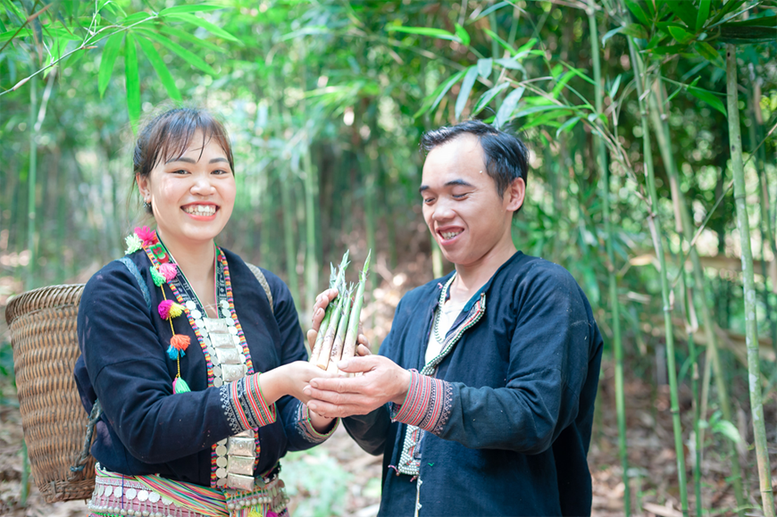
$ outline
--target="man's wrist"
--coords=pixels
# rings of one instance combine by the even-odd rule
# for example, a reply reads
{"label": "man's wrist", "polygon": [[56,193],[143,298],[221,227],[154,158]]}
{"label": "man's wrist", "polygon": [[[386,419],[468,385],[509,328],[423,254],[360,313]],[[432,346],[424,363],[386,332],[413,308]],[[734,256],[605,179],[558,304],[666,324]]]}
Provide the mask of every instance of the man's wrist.
{"label": "man's wrist", "polygon": [[397,384],[403,387],[390,401],[398,405],[402,405],[406,400],[409,393],[412,381],[412,373],[408,370],[402,368],[399,374],[400,379]]}

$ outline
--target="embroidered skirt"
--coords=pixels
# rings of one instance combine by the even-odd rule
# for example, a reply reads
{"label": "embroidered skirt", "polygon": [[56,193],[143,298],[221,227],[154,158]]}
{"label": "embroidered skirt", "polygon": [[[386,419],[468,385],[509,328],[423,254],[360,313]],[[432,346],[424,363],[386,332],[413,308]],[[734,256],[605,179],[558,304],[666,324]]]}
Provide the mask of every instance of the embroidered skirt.
{"label": "embroidered skirt", "polygon": [[88,502],[88,517],[245,517],[258,515],[264,517],[288,517],[287,505],[288,501],[284,488],[284,482],[276,475],[256,479],[256,488],[251,491],[219,490],[167,479],[155,475],[139,476],[127,476],[102,469],[98,464],[96,468],[95,488],[92,497]]}

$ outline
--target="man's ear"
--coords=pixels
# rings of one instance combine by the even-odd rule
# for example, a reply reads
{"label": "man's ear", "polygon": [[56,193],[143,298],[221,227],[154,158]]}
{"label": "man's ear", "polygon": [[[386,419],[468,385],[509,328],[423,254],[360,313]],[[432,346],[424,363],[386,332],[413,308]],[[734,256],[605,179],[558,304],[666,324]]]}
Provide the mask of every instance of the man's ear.
{"label": "man's ear", "polygon": [[506,202],[506,210],[513,212],[517,212],[521,207],[524,201],[525,195],[525,183],[523,179],[519,177],[511,182],[507,190],[505,191],[504,198]]}

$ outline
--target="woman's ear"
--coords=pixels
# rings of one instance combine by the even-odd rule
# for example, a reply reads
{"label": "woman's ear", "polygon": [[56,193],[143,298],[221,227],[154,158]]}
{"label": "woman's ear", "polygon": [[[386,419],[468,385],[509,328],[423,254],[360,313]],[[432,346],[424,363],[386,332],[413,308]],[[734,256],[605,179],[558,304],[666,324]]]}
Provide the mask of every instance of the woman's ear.
{"label": "woman's ear", "polygon": [[506,207],[507,211],[515,212],[519,210],[524,202],[525,194],[525,181],[520,177],[512,181],[505,193]]}
{"label": "woman's ear", "polygon": [[150,189],[149,180],[148,176],[142,176],[138,174],[135,178],[138,186],[139,191],[145,203],[146,202],[150,202]]}

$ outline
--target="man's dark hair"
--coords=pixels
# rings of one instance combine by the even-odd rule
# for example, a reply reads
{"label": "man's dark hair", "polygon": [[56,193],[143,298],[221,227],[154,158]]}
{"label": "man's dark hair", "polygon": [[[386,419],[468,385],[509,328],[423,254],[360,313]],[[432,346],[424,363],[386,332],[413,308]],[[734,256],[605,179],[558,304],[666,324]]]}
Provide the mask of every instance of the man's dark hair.
{"label": "man's dark hair", "polygon": [[527,161],[528,151],[525,145],[516,136],[500,130],[479,120],[472,120],[448,127],[444,126],[424,134],[421,140],[421,148],[427,153],[436,147],[451,141],[464,134],[471,134],[477,137],[484,152],[487,172],[495,182],[498,194],[502,196],[512,182],[521,176],[526,184],[528,174]]}

